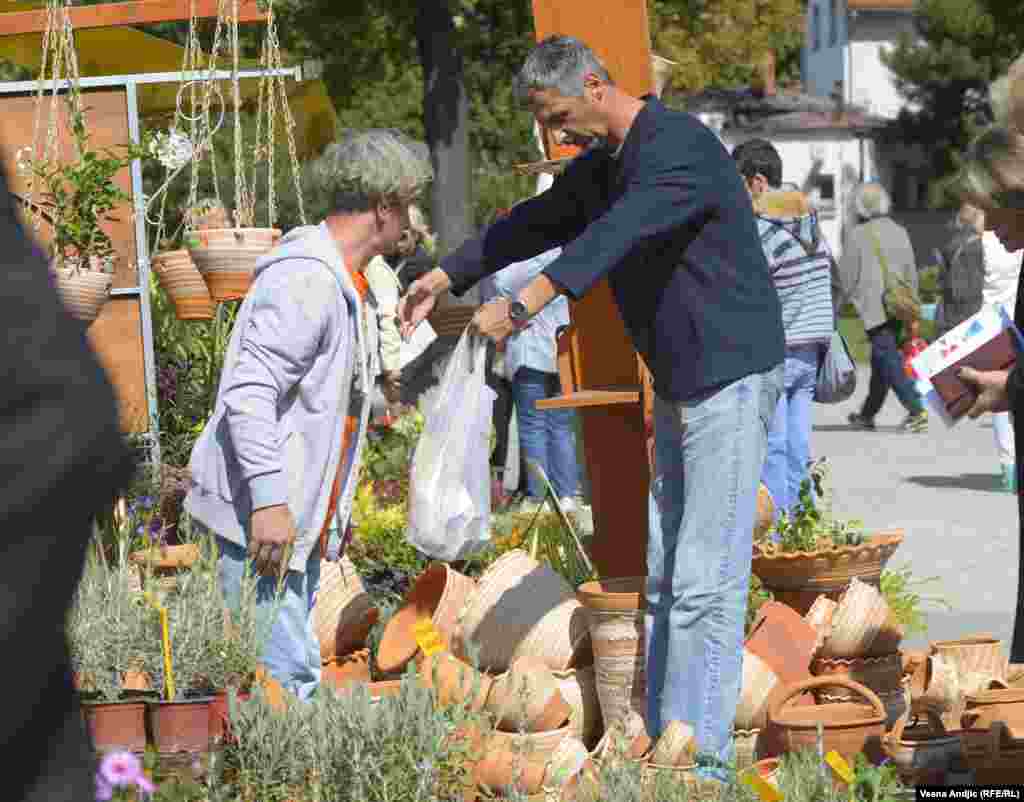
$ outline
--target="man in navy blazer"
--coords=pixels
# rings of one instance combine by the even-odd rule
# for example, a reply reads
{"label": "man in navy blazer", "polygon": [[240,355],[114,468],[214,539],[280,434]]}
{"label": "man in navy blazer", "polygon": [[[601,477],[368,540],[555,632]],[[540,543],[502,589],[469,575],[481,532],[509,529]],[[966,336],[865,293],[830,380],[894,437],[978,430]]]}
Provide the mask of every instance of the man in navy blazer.
{"label": "man in navy blazer", "polygon": [[750,197],[732,158],[712,131],[691,115],[670,111],[655,97],[635,98],[618,89],[592,51],[581,41],[560,36],[547,38],[530,54],[516,79],[516,91],[538,120],[564,142],[588,145],[546,192],[516,206],[509,215],[446,257],[439,267],[413,283],[398,310],[406,336],[432,310],[436,296],[449,288],[459,296],[486,275],[560,245],[563,253],[513,299],[497,299],[480,308],[472,324],[479,333],[499,343],[559,294],[578,299],[606,276],[634,345],[652,372],[655,389],[655,468],[651,488],[646,607],[647,728],[655,739],[671,719],[692,723],[703,756],[701,770],[708,778],[725,776],[718,762],[731,760],[731,733],[740,687],[743,635],[758,484],[766,449],[766,435],[780,390],[784,342],[780,305],[760,243]]}

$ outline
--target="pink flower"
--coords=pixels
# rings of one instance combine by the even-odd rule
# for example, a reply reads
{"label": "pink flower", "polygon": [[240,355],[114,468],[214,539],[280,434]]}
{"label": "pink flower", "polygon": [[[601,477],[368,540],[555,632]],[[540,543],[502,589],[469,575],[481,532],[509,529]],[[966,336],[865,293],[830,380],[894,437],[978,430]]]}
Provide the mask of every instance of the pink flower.
{"label": "pink flower", "polygon": [[145,776],[141,762],[134,754],[127,752],[114,752],[104,757],[101,763],[97,777],[97,799],[103,802],[111,798],[113,789],[133,786],[144,793],[152,793],[155,789],[153,783]]}

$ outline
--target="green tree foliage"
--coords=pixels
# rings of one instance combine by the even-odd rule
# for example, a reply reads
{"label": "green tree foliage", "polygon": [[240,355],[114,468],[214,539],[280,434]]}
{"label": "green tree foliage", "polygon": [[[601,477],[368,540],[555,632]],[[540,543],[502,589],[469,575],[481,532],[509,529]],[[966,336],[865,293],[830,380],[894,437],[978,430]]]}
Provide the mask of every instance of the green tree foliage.
{"label": "green tree foliage", "polygon": [[987,86],[1004,71],[1024,46],[1024,29],[1017,18],[1024,14],[1015,4],[988,0],[919,0],[916,10],[917,38],[903,35],[890,51],[883,53],[882,60],[895,75],[897,89],[909,103],[887,135],[904,141],[924,145],[931,155],[933,174],[932,201],[936,206],[954,202],[950,180],[958,168],[958,157],[979,127],[991,120]]}
{"label": "green tree foliage", "polygon": [[699,91],[709,86],[724,87],[746,84],[752,79],[755,64],[769,52],[776,53],[778,78],[783,81],[799,76],[799,57],[804,25],[804,0],[650,0],[650,10],[654,49],[661,55],[679,63],[672,77],[670,87],[687,92]]}

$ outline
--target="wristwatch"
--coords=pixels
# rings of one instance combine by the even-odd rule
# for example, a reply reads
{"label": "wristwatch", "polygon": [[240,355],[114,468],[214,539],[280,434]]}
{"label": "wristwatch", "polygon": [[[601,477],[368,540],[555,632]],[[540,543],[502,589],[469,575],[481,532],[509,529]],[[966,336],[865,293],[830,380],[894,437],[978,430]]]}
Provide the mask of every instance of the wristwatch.
{"label": "wristwatch", "polygon": [[513,299],[509,301],[509,318],[516,327],[520,327],[526,324],[529,318],[527,305],[518,299]]}

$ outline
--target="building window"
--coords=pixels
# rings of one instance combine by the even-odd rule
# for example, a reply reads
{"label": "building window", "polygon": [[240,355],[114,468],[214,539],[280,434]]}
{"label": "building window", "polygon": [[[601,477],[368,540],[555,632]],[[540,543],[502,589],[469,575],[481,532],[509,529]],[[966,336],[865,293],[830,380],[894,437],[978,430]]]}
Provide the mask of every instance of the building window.
{"label": "building window", "polygon": [[818,51],[821,45],[820,36],[820,8],[816,3],[812,6],[811,27],[812,50]]}
{"label": "building window", "polygon": [[839,36],[839,17],[838,4],[837,0],[830,0],[830,22],[829,45],[833,46],[837,45]]}

